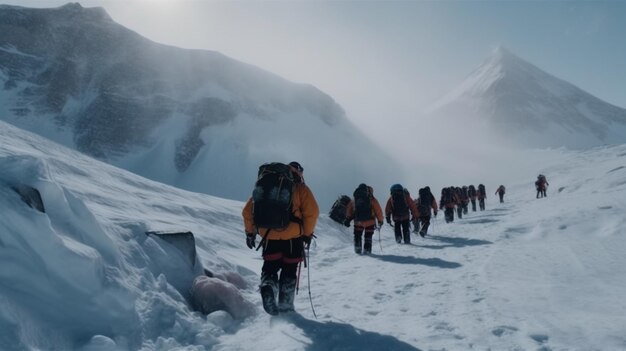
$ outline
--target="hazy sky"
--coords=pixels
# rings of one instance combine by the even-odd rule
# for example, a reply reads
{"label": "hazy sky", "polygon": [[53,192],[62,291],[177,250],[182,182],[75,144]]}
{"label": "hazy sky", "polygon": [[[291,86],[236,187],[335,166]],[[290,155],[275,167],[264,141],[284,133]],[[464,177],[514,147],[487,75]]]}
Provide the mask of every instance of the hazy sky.
{"label": "hazy sky", "polygon": [[[391,114],[408,116],[444,94],[461,81],[497,46],[501,45],[546,71],[570,82],[606,101],[626,108],[626,1],[566,1],[550,2],[528,1],[433,2],[417,1],[341,1],[329,2],[295,1],[196,1],[180,0],[120,1],[81,1],[84,7],[103,6],[114,20],[154,41],[181,47],[215,50],[234,58],[263,68],[293,81],[312,84],[334,97],[346,110],[354,121],[368,121],[366,129],[372,135],[388,121]],[[67,2],[54,0],[40,1],[4,1],[8,4],[37,7],[56,7]]]}

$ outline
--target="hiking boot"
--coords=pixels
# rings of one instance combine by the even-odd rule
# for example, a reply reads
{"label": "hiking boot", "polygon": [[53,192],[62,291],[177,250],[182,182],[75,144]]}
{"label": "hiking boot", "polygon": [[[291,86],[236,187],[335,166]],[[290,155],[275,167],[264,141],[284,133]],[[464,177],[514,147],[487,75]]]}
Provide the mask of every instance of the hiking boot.
{"label": "hiking boot", "polygon": [[280,282],[280,285],[278,297],[278,310],[280,313],[295,312],[294,302],[296,283],[295,279],[289,279],[283,282]]}
{"label": "hiking boot", "polygon": [[360,254],[361,254],[362,250],[362,241],[360,236],[355,236],[354,241],[355,253]]}
{"label": "hiking boot", "polygon": [[404,243],[406,244],[410,244],[410,233],[404,233],[403,235]]}
{"label": "hiking boot", "polygon": [[262,300],[263,307],[266,313],[273,315],[278,315],[279,311],[276,301],[275,293],[274,288],[270,285],[263,285],[260,289]]}
{"label": "hiking boot", "polygon": [[420,231],[419,234],[423,239],[426,235],[426,232],[424,231]]}
{"label": "hiking boot", "polygon": [[371,253],[372,249],[372,239],[370,238],[365,238],[363,248],[364,253]]}

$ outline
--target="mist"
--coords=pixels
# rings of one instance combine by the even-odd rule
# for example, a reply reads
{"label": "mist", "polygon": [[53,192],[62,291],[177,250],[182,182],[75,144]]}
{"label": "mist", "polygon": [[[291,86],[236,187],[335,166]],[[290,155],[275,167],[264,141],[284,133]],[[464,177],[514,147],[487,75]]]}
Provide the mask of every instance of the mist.
{"label": "mist", "polygon": [[[612,103],[625,106],[626,50],[610,39],[621,32],[625,14],[623,3],[603,3],[594,4],[379,2],[210,2],[188,1],[81,1],[83,7],[102,6],[113,20],[156,42],[184,48],[214,51],[272,73],[293,82],[309,84],[329,95],[342,107],[353,126],[382,148],[387,157],[358,155],[361,163],[371,163],[372,174],[367,176],[355,175],[352,183],[366,182],[386,191],[391,182],[401,182],[415,194],[418,188],[428,184],[434,189],[449,185],[503,183],[515,177],[532,179],[548,156],[537,155],[535,151],[525,152],[506,144],[506,136],[497,136],[487,128],[476,127],[470,130],[455,124],[446,125],[423,114],[424,108],[456,86],[487,57],[493,48],[502,44],[543,68],[573,82]],[[285,160],[298,159],[316,164],[318,157],[307,152],[310,145],[297,144],[282,151]],[[5,3],[23,6],[52,7],[63,5],[65,1],[19,0]],[[307,180],[325,192],[323,170],[312,169]],[[526,162],[508,163],[512,153],[524,154]],[[610,58],[597,53],[610,52]],[[400,163],[401,169],[389,165]],[[341,175],[349,178],[350,171]],[[247,173],[254,174],[253,166]]]}

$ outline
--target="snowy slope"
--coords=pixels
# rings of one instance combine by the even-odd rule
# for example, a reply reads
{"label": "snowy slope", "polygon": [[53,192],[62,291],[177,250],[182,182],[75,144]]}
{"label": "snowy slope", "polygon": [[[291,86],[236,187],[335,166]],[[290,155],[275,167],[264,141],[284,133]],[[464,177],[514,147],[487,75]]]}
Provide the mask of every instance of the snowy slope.
{"label": "snowy slope", "polygon": [[[79,3],[71,3],[57,8],[39,9],[0,5],[0,119],[145,177],[189,190],[240,200],[246,199],[249,191],[241,185],[258,171],[258,166],[270,160],[284,162],[299,161],[313,178],[311,185],[319,190],[325,209],[346,186],[354,187],[346,179],[349,174],[362,174],[363,181],[384,183],[392,181],[386,174],[377,174],[371,167],[385,162],[391,173],[398,174],[395,162],[348,120],[341,106],[325,93],[310,85],[290,82],[272,73],[212,51],[182,49],[153,42],[113,21],[102,8],[83,8]],[[330,171],[337,176],[319,182]]]}
{"label": "snowy slope", "polygon": [[626,109],[609,104],[573,85],[548,73],[529,63],[502,47],[498,47],[485,61],[462,82],[446,95],[431,105],[427,110],[429,117],[453,124],[465,133],[484,130],[480,135],[497,135],[499,139],[518,145],[537,147],[553,147],[566,146],[572,148],[582,148],[607,144],[622,143],[626,141]]}
{"label": "snowy slope", "polygon": [[[0,289],[0,344],[3,350],[41,349],[120,350],[442,350],[617,350],[626,349],[626,260],[623,236],[626,231],[626,145],[577,152],[533,151],[531,157],[547,154],[558,161],[502,181],[508,189],[504,204],[497,204],[492,194],[497,184],[487,184],[487,211],[471,213],[451,224],[444,224],[439,215],[428,238],[413,238],[413,245],[396,245],[390,227],[384,227],[370,257],[353,254],[350,230],[321,217],[310,258],[310,271],[302,269],[300,292],[296,299],[297,316],[271,317],[262,312],[256,286],[261,265],[259,253],[246,249],[240,216],[242,203],[184,191],[150,181],[59,146],[37,136],[0,122]],[[219,311],[204,317],[186,307],[185,286],[199,271],[199,265],[221,274],[240,274],[245,282],[240,293],[257,308],[257,314],[240,322]],[[147,230],[192,230],[196,236],[198,263],[191,266],[176,249],[143,233]],[[40,189],[47,213],[40,213],[26,206],[9,186],[18,182]],[[547,199],[534,199],[533,179],[538,171],[547,175],[550,186]],[[317,320],[313,315],[308,296],[309,289]]]}

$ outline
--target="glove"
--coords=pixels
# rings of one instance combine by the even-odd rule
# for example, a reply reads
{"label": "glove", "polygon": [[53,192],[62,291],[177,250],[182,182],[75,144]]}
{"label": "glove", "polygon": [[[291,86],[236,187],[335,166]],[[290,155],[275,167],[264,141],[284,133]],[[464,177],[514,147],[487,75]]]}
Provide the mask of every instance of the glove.
{"label": "glove", "polygon": [[246,244],[250,249],[254,249],[254,248],[256,245],[255,238],[256,240],[256,234],[252,233],[246,233]]}
{"label": "glove", "polygon": [[382,227],[384,223],[385,222],[380,221],[382,222],[378,222],[378,227],[379,229],[382,228]]}
{"label": "glove", "polygon": [[438,211],[434,211],[434,217],[437,217]]}
{"label": "glove", "polygon": [[345,219],[343,223],[345,225],[343,226],[350,227],[350,223],[351,221],[347,219],[346,220]]}
{"label": "glove", "polygon": [[302,239],[304,243],[305,246],[303,247],[307,248],[309,247],[312,239],[312,235],[310,236],[306,236],[306,235],[302,237]]}
{"label": "glove", "polygon": [[390,225],[392,225],[391,220],[389,216],[386,217],[386,222]]}

